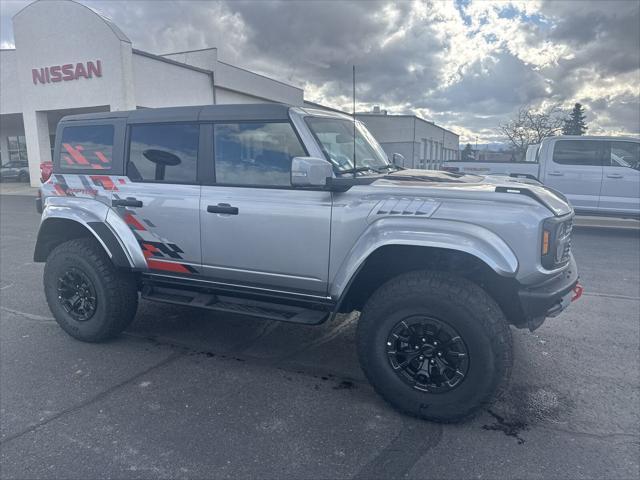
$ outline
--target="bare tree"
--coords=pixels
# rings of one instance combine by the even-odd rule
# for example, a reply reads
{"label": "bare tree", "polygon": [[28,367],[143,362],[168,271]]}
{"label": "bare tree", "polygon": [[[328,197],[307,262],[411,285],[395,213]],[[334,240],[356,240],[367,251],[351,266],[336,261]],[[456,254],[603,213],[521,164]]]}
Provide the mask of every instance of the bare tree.
{"label": "bare tree", "polygon": [[540,111],[534,111],[528,104],[520,107],[515,116],[505,123],[499,124],[499,131],[508,138],[518,158],[523,158],[529,145],[540,143],[543,138],[556,135],[562,130],[564,119],[561,109],[557,105]]}

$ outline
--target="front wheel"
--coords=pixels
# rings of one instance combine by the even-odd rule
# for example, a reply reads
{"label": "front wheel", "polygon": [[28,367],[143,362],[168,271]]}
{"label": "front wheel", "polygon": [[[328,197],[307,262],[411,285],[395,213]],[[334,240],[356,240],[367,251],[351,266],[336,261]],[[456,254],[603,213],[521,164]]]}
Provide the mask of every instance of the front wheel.
{"label": "front wheel", "polygon": [[443,273],[417,271],[401,275],[389,281],[378,289],[364,307],[359,321],[357,342],[360,362],[365,374],[378,393],[395,408],[405,413],[429,420],[444,422],[457,422],[471,417],[481,409],[488,406],[506,385],[511,371],[512,355],[511,334],[502,311],[491,297],[478,286],[468,280]]}
{"label": "front wheel", "polygon": [[99,342],[112,338],[127,328],[134,318],[137,307],[138,298],[136,282],[132,274],[117,270],[111,262],[100,245],[92,238],[82,238],[65,242],[56,247],[48,257],[44,271],[44,286],[47,302],[57,322],[68,334],[77,339],[88,342]]}

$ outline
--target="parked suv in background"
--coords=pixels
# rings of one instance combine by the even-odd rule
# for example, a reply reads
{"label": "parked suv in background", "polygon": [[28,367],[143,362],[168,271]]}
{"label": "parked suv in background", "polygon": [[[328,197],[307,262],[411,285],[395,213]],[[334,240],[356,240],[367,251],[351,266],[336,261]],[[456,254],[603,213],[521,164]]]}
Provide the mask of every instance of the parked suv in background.
{"label": "parked suv in background", "polygon": [[28,162],[24,161],[10,161],[0,167],[0,180],[15,180],[21,182],[28,182],[30,178],[28,166]]}
{"label": "parked suv in background", "polygon": [[576,265],[571,252],[572,209],[563,197],[541,186],[434,171],[403,170],[389,163],[381,148],[362,124],[342,114],[275,104],[150,109],[69,116],[60,121],[56,136],[53,176],[41,187],[40,209],[44,211],[33,259],[46,263],[43,280],[47,301],[58,323],[71,337],[90,342],[102,341],[123,331],[135,316],[139,292],[142,298],[309,325],[331,320],[340,312],[360,311],[356,345],[363,370],[375,389],[398,410],[427,419],[445,421],[463,420],[488,404],[503,388],[511,370],[512,349],[509,325],[534,330],[549,316],[556,316],[581,293]]}

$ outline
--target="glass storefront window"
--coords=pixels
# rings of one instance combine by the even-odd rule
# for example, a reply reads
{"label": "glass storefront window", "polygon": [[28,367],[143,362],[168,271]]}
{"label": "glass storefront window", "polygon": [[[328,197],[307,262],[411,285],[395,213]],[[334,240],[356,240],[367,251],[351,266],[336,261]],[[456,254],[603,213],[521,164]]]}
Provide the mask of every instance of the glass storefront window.
{"label": "glass storefront window", "polygon": [[22,161],[26,162],[28,159],[26,145],[26,140],[25,136],[8,136],[7,141],[9,160],[12,161]]}

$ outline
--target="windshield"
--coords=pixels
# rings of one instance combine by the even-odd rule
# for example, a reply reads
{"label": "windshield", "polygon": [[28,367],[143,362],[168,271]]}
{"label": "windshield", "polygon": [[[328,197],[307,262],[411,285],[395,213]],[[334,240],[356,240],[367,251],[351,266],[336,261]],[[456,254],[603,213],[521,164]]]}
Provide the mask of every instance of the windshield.
{"label": "windshield", "polygon": [[[306,117],[307,124],[321,145],[325,158],[332,163],[338,172],[354,171],[354,130],[353,121],[344,119],[316,117]],[[359,170],[369,168],[375,171],[391,167],[383,150],[367,129],[360,122],[356,122],[355,156],[356,156],[355,167]]]}

